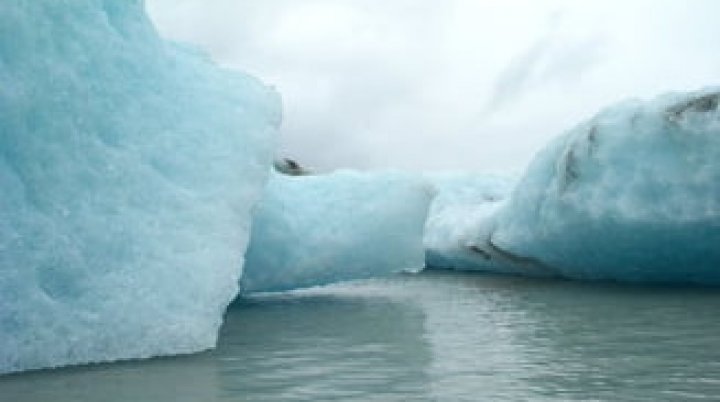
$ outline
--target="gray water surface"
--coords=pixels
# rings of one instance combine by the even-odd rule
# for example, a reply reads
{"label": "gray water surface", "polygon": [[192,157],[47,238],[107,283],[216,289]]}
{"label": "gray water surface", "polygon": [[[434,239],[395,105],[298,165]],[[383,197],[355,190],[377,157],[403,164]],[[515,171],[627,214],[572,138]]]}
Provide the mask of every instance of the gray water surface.
{"label": "gray water surface", "polygon": [[0,401],[321,401],[326,400],[379,401],[590,400],[720,400],[720,291],[714,289],[628,286],[437,272],[382,280],[375,280],[241,300],[229,309],[217,350],[191,356],[60,369],[0,377]]}

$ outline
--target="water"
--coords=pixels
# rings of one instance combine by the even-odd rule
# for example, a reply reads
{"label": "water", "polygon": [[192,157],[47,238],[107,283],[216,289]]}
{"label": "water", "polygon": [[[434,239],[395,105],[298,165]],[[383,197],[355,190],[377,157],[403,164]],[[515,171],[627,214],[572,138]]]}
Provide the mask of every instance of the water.
{"label": "water", "polygon": [[229,310],[217,350],[192,356],[45,371],[0,377],[0,401],[313,401],[330,400],[371,401],[580,400],[717,400],[720,396],[720,292],[712,289],[626,286],[447,273],[426,274],[355,283],[240,301]]}

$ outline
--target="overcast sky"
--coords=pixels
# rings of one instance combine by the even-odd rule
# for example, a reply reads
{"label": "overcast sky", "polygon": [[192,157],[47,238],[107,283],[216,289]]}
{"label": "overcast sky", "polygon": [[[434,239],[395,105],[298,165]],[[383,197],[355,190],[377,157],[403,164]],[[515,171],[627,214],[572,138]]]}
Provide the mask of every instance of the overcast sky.
{"label": "overcast sky", "polygon": [[496,170],[521,170],[549,139],[595,113],[602,106],[631,97],[649,97],[665,91],[694,89],[720,84],[720,0],[609,0],[599,1],[546,0],[147,0],[148,9],[161,34],[167,38],[193,43],[207,50],[219,63],[251,73],[279,90],[285,103],[281,154],[322,171],[340,167],[369,168]]}

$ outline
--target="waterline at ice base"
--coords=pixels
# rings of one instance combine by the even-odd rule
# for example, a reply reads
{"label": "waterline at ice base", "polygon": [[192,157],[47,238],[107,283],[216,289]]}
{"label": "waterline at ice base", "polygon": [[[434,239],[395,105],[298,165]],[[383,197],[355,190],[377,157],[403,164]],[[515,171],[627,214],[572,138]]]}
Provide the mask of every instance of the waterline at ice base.
{"label": "waterline at ice base", "polygon": [[477,205],[486,205],[482,213],[468,216],[471,221],[464,224],[477,228],[473,233],[466,231],[438,242],[437,230],[446,230],[468,206],[467,200],[443,207],[444,218],[430,216],[426,244],[430,255],[429,264],[443,268],[476,270],[536,276],[557,276],[575,279],[673,283],[720,284],[720,111],[718,107],[720,90],[710,89],[697,92],[667,94],[650,101],[632,100],[610,107],[556,139],[537,155],[511,194],[501,194],[494,199],[478,200]]}

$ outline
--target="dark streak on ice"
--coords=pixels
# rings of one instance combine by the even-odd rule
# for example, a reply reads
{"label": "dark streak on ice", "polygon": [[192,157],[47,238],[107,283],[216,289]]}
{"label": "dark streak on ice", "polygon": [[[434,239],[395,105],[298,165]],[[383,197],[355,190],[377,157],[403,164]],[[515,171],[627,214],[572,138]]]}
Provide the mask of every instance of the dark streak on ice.
{"label": "dark streak on ice", "polygon": [[506,250],[497,245],[493,240],[491,235],[486,239],[485,248],[475,244],[467,246],[467,249],[474,254],[481,256],[483,259],[488,261],[493,260],[501,264],[505,263],[512,266],[539,271],[545,271],[549,273],[555,272],[550,267],[538,259],[531,257],[521,256]]}
{"label": "dark streak on ice", "polygon": [[704,113],[713,111],[718,109],[718,105],[720,104],[720,93],[712,93],[689,100],[668,108],[666,114],[667,119],[672,122],[676,122],[682,119],[687,112],[695,112]]}

